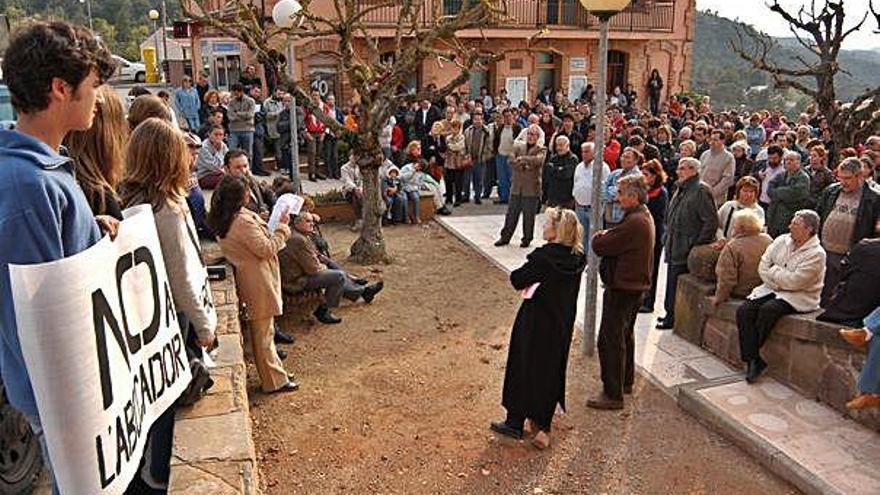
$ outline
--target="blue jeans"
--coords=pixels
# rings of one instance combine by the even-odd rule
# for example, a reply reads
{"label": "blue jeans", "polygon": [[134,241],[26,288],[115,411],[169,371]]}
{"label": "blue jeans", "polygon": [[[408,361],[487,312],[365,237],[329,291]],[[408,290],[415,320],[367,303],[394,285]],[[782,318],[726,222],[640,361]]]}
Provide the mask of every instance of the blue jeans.
{"label": "blue jeans", "polygon": [[200,125],[200,120],[198,115],[190,117],[187,115],[186,120],[190,131],[194,133],[199,129]]}
{"label": "blue jeans", "polygon": [[53,495],[59,495],[60,491],[55,480],[54,473],[48,451],[47,443],[44,430],[43,430],[39,416],[34,416],[26,415],[26,418],[34,435],[37,439],[40,445],[44,467],[49,476],[49,480],[52,486],[52,491]]}
{"label": "blue jeans", "polygon": [[503,155],[498,155],[496,158],[496,172],[498,184],[499,201],[505,202],[509,201],[509,196],[512,172],[509,162],[508,157]]}
{"label": "blue jeans", "polygon": [[859,391],[865,394],[880,394],[880,306],[864,319],[864,325],[874,334],[869,342],[869,350],[860,375],[858,383],[858,387]]}
{"label": "blue jeans", "polygon": [[405,222],[407,217],[407,205],[406,196],[401,192],[384,198],[387,208],[386,215],[389,220]]}
{"label": "blue jeans", "polygon": [[241,149],[246,153],[250,162],[253,158],[253,151],[254,131],[248,131],[241,132],[235,131],[230,131],[228,138],[228,146],[229,150],[236,149]]}
{"label": "blue jeans", "polygon": [[576,205],[575,210],[576,216],[584,229],[582,241],[584,253],[589,254],[590,227],[591,223],[591,206],[586,206]]}
{"label": "blue jeans", "polygon": [[471,178],[474,194],[474,200],[480,200],[483,190],[483,186],[485,178],[486,168],[486,163],[482,161],[475,163],[471,169]]}
{"label": "blue jeans", "polygon": [[420,193],[417,189],[413,191],[404,191],[404,212],[408,211],[408,205],[409,201],[412,201],[413,206],[412,210],[414,219],[420,219]]}

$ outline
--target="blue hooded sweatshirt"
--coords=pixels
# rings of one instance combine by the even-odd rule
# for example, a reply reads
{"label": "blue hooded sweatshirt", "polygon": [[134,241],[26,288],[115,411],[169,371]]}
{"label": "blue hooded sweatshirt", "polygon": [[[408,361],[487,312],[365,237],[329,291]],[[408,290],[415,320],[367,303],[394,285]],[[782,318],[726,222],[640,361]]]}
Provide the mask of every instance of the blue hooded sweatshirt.
{"label": "blue hooded sweatshirt", "polygon": [[[63,156],[41,141],[16,131],[0,130],[0,370],[10,404],[32,418],[38,417],[35,397],[20,345],[12,297],[9,264],[32,264],[53,261],[73,255],[94,245],[100,238],[100,231],[84,195],[74,177],[73,160]],[[88,335],[72,335],[62,327],[56,330],[59,338],[93,338]]]}

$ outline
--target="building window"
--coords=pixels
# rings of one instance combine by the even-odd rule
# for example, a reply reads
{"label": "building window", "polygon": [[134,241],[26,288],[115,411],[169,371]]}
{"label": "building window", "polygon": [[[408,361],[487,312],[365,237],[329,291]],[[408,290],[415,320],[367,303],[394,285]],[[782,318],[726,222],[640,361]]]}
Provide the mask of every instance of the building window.
{"label": "building window", "polygon": [[547,0],[546,5],[547,11],[546,24],[551,25],[570,25],[575,24],[577,13],[577,9],[578,5],[577,0]]}
{"label": "building window", "polygon": [[616,87],[620,87],[621,91],[625,89],[627,81],[628,63],[628,55],[624,52],[616,50],[609,50],[608,55],[607,89],[610,94]]}
{"label": "building window", "polygon": [[542,95],[547,88],[553,91],[558,90],[559,76],[559,62],[562,58],[551,52],[538,52],[535,57],[535,76],[536,90],[538,95]]}
{"label": "building window", "polygon": [[461,11],[463,7],[469,7],[473,0],[443,0],[443,15],[450,16],[456,15]]}

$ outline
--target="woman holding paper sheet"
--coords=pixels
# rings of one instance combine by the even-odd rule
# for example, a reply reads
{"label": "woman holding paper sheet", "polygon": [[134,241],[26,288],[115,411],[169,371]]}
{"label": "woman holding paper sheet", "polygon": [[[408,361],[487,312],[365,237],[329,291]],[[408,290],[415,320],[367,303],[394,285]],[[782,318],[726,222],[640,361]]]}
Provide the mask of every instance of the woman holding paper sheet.
{"label": "woman holding paper sheet", "polygon": [[274,342],[274,317],[282,314],[281,283],[278,253],[285,245],[291,233],[289,225],[290,214],[286,212],[281,215],[277,226],[270,232],[266,224],[258,214],[247,208],[251,193],[247,182],[244,178],[228,175],[222,179],[214,193],[208,223],[215,229],[222,252],[236,269],[236,283],[238,295],[245,307],[245,315],[250,331],[255,363],[261,382],[263,391],[267,393],[295,391],[299,386],[288,375],[278,356]]}
{"label": "woman holding paper sheet", "polygon": [[[172,298],[185,341],[191,342],[190,327],[194,329],[197,343],[205,348],[213,345],[215,339],[216,315],[211,302],[206,270],[202,264],[199,240],[186,199],[191,170],[192,157],[184,135],[170,123],[158,118],[148,118],[136,127],[126,149],[126,166],[119,189],[122,204],[125,208],[141,204],[149,204],[152,208]],[[148,444],[150,455],[145,458],[145,466],[140,473],[140,479],[152,489],[162,489],[167,487],[173,430],[174,408],[169,408],[154,424],[149,433]]]}
{"label": "woman holding paper sheet", "polygon": [[546,244],[529,253],[526,264],[511,273],[510,279],[514,288],[523,292],[524,300],[517,315],[511,337],[503,391],[502,404],[507,410],[506,421],[491,423],[491,429],[504,435],[519,439],[523,434],[525,419],[530,420],[535,436],[532,443],[540,450],[549,446],[551,421],[557,404],[565,408],[565,393],[567,360],[571,342],[581,275],[586,263],[582,246],[582,228],[572,210],[549,208],[545,213],[546,218],[543,233]]}

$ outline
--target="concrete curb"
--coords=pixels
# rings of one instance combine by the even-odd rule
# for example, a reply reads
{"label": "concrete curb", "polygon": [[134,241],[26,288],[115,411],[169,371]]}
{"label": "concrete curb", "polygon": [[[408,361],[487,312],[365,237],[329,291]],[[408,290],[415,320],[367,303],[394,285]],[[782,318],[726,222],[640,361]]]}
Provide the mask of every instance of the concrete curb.
{"label": "concrete curb", "polygon": [[686,384],[679,387],[676,399],[680,408],[696,418],[700,422],[733,442],[770,471],[793,485],[807,495],[844,495],[843,493],[814,474],[779,449],[724,413],[701,395],[700,390],[728,384],[741,380],[741,377],[727,377],[718,380],[696,384]]}

